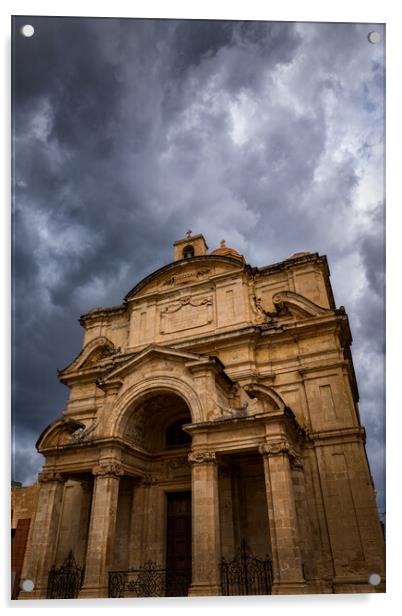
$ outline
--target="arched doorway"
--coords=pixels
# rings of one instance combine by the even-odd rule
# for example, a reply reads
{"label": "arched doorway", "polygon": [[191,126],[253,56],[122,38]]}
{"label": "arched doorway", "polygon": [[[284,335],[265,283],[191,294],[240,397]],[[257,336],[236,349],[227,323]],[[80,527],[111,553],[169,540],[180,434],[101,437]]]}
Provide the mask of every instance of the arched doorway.
{"label": "arched doorway", "polygon": [[112,571],[131,571],[125,578],[124,596],[158,595],[165,596],[187,596],[191,581],[191,474],[188,457],[191,445],[191,437],[182,427],[192,422],[189,408],[185,400],[175,393],[161,390],[148,393],[130,405],[125,414],[122,435],[130,450],[127,456],[132,466],[132,476],[121,479],[117,508],[117,518]]}

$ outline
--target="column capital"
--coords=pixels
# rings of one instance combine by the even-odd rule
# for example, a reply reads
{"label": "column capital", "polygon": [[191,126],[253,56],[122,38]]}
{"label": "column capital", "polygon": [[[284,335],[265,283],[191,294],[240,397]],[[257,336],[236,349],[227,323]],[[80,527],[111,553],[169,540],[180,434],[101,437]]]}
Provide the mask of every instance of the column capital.
{"label": "column capital", "polygon": [[263,443],[259,446],[259,453],[263,456],[274,456],[284,454],[291,455],[292,450],[290,445],[287,441],[283,440],[282,441]]}
{"label": "column capital", "polygon": [[92,470],[92,474],[97,477],[98,476],[112,476],[118,478],[124,475],[124,469],[120,463],[112,462],[101,462],[100,464],[93,467]]}
{"label": "column capital", "polygon": [[214,451],[204,450],[206,451],[197,451],[191,452],[188,456],[188,461],[192,464],[216,464],[216,455]]}
{"label": "column capital", "polygon": [[41,471],[38,475],[38,482],[42,484],[51,482],[64,483],[67,481],[67,477],[65,476],[61,473],[53,471],[43,470],[45,471]]}
{"label": "column capital", "polygon": [[297,453],[286,440],[276,442],[268,443],[264,443],[259,446],[259,453],[263,456],[275,456],[283,454],[286,454],[289,458],[292,469],[303,469],[304,464],[302,456]]}

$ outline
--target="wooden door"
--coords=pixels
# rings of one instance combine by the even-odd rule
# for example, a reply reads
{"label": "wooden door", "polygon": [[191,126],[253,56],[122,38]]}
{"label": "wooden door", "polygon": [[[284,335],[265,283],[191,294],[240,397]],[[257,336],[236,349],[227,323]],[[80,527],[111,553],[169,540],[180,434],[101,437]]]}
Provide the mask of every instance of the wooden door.
{"label": "wooden door", "polygon": [[176,492],[167,494],[167,540],[166,567],[167,571],[166,578],[166,596],[187,596],[190,583],[191,583],[191,567],[192,563],[191,554],[191,492]]}

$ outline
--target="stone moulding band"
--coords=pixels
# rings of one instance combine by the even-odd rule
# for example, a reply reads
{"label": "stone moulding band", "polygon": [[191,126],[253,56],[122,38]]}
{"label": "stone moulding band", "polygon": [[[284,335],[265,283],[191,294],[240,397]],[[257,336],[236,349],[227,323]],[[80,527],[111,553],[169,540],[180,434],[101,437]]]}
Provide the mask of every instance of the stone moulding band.
{"label": "stone moulding band", "polygon": [[124,473],[124,469],[120,464],[116,463],[102,463],[92,468],[92,474],[96,476],[108,476],[121,477]]}
{"label": "stone moulding band", "polygon": [[216,456],[215,452],[211,451],[200,451],[196,452],[191,452],[188,456],[188,461],[192,464],[212,464],[216,463]]}

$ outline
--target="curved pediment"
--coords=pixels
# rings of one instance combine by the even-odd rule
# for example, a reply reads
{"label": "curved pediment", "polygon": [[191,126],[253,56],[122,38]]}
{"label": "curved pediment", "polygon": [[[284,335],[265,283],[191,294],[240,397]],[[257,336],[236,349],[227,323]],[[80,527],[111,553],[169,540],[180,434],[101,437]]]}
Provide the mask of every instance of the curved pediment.
{"label": "curved pediment", "polygon": [[284,411],[286,405],[284,401],[278,393],[271,387],[261,384],[252,383],[244,385],[244,388],[250,398],[255,399],[253,398],[261,399],[265,402],[265,406],[268,410],[277,411]]}
{"label": "curved pediment", "polygon": [[233,257],[210,255],[204,255],[174,262],[161,268],[143,279],[125,296],[124,302],[153,293],[160,293],[173,289],[180,288],[206,281],[213,277],[243,270],[246,264]]}
{"label": "curved pediment", "polygon": [[276,309],[280,316],[290,316],[302,319],[327,315],[332,313],[331,309],[324,308],[316,304],[304,296],[292,291],[282,291],[275,294],[272,299]]}
{"label": "curved pediment", "polygon": [[105,361],[109,360],[120,351],[118,350],[108,338],[100,336],[88,343],[74,360],[65,368],[58,371],[58,376],[61,381],[66,384],[79,373],[83,371],[96,371],[101,368],[104,368]]}
{"label": "curved pediment", "polygon": [[50,424],[43,430],[36,443],[36,448],[40,453],[47,449],[61,446],[72,442],[73,434],[79,430],[83,430],[87,426],[76,420],[63,418],[55,421]]}

